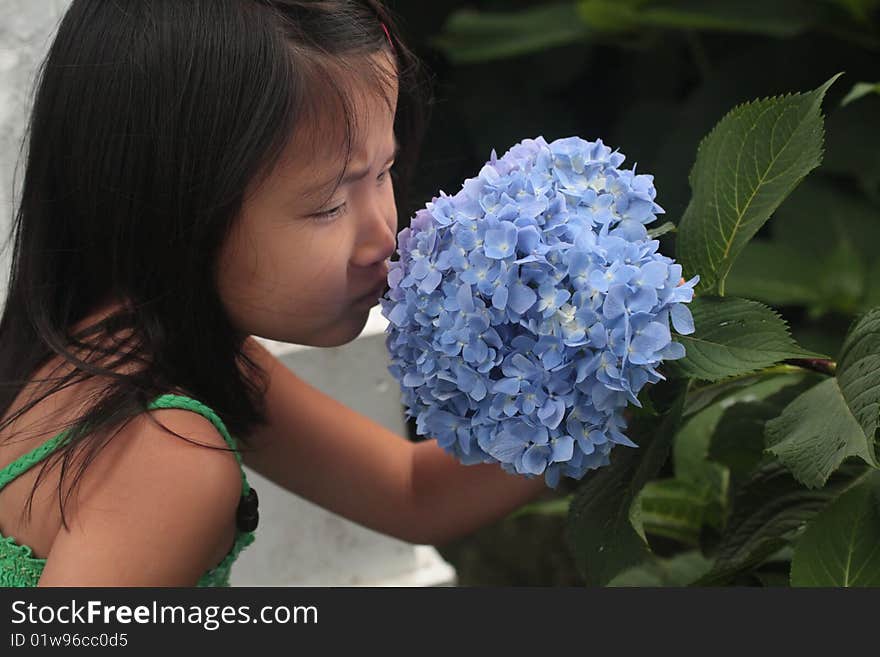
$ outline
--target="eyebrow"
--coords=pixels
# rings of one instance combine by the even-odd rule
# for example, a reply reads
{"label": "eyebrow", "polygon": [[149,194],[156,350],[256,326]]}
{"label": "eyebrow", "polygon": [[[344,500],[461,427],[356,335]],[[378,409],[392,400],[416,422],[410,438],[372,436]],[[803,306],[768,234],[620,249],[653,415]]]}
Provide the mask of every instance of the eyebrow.
{"label": "eyebrow", "polygon": [[[341,186],[361,180],[369,174],[370,169],[369,167],[358,170],[348,171],[340,181],[339,186]],[[396,159],[400,151],[400,145],[395,137],[394,145],[394,149],[391,155],[384,162],[383,166]],[[334,184],[335,178],[320,185],[316,188],[319,191],[324,191],[330,189]]]}

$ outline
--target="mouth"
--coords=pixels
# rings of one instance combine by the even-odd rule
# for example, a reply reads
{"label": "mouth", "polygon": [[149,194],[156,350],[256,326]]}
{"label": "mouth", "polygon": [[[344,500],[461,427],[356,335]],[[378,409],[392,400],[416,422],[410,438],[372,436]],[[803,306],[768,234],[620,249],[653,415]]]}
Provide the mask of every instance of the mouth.
{"label": "mouth", "polygon": [[383,296],[387,288],[387,281],[383,281],[378,284],[370,291],[366,294],[358,298],[356,301],[361,302],[378,300],[382,296]]}
{"label": "mouth", "polygon": [[376,273],[378,275],[373,279],[375,283],[371,289],[362,295],[355,298],[352,303],[359,305],[369,301],[374,305],[380,297],[384,296],[385,292],[389,289],[388,280],[388,276],[390,272],[390,266],[387,260],[382,263],[382,265]]}

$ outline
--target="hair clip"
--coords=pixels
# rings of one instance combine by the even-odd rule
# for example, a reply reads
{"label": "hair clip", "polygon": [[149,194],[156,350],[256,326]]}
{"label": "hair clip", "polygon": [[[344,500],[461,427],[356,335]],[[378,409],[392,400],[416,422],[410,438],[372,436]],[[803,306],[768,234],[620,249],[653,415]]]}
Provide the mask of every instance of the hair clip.
{"label": "hair clip", "polygon": [[380,24],[386,36],[390,46],[391,46],[392,51],[396,53],[396,49],[395,48],[388,29],[384,23],[385,22],[380,22]]}
{"label": "hair clip", "polygon": [[256,490],[250,486],[248,496],[241,495],[236,514],[236,523],[239,531],[244,532],[251,532],[255,530],[259,522],[258,499]]}

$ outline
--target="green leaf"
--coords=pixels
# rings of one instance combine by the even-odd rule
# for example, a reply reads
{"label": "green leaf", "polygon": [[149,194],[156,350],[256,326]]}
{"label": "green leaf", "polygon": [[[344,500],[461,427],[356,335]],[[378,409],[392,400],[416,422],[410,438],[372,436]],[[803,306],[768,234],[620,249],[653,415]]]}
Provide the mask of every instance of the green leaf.
{"label": "green leaf", "polygon": [[754,574],[765,588],[789,587],[789,575],[780,572],[772,571],[767,571],[763,572],[756,572]]}
{"label": "green leaf", "polygon": [[633,504],[641,489],[655,476],[667,459],[672,438],[679,422],[684,398],[682,386],[682,392],[678,393],[674,404],[658,425],[656,421],[644,423],[643,428],[650,429],[633,441],[639,444],[639,448],[613,448],[610,465],[587,473],[585,483],[579,487],[571,506],[566,528],[566,539],[578,569],[587,584],[603,586],[624,569],[641,563],[650,556],[649,548],[640,527],[636,528],[631,517],[638,518],[638,505]]}
{"label": "green leaf", "polygon": [[707,457],[727,467],[734,485],[738,485],[754,468],[761,460],[764,454],[764,429],[766,422],[778,416],[790,402],[806,389],[815,384],[821,375],[805,372],[756,384],[736,397],[733,405],[722,403],[723,412],[711,437]]}
{"label": "green leaf", "polygon": [[866,283],[866,266],[854,244],[849,238],[837,243],[829,252],[823,263],[827,268],[826,272],[834,272],[833,275],[825,275],[819,288],[824,305],[839,312],[850,315],[855,313],[864,294]]}
{"label": "green leaf", "polygon": [[793,586],[851,587],[880,586],[880,472],[872,472],[858,485],[845,492],[813,519],[798,542],[792,559],[791,582]]}
{"label": "green leaf", "polygon": [[577,12],[580,20],[591,29],[614,34],[633,30],[638,27],[638,16],[642,9],[640,5],[645,5],[645,0],[579,0],[576,5]]}
{"label": "green leaf", "polygon": [[637,397],[641,406],[639,407],[629,407],[634,416],[639,416],[656,417],[662,415],[655,406],[654,402],[650,395],[651,387],[646,387],[641,390]]}
{"label": "green leaf", "polygon": [[866,289],[864,297],[862,301],[862,309],[867,310],[876,306],[880,306],[880,257],[871,264],[867,274]]}
{"label": "green leaf", "polygon": [[637,497],[636,504],[640,504],[640,520],[646,533],[673,539],[694,546],[698,545],[700,532],[704,524],[719,525],[717,492],[709,486],[680,479],[670,478],[648,482]]}
{"label": "green leaf", "polygon": [[736,262],[726,282],[727,294],[755,299],[775,306],[798,305],[807,307],[811,317],[818,317],[831,311],[851,316],[860,310],[877,304],[865,304],[873,281],[867,265],[878,260],[875,245],[880,239],[880,210],[839,182],[815,174],[806,180],[789,196],[772,217],[770,227],[771,240],[755,240],[747,245]]}
{"label": "green leaf", "polygon": [[736,107],[724,117],[701,143],[689,178],[693,195],[678,228],[678,257],[688,273],[701,275],[700,290],[717,290],[723,296],[725,279],[739,253],[775,210],[805,176],[821,163],[824,133],[821,103],[827,90],[841,74],[837,74],[814,91],[754,101]]}
{"label": "green leaf", "polygon": [[648,237],[651,239],[655,239],[661,236],[676,230],[676,227],[674,223],[670,221],[668,221],[652,229],[648,230]]}
{"label": "green leaf", "polygon": [[855,84],[848,94],[841,100],[840,105],[844,106],[869,94],[880,94],[880,83],[872,83],[860,82]]}
{"label": "green leaf", "polygon": [[748,572],[761,565],[798,537],[808,522],[842,492],[855,483],[866,472],[866,466],[859,462],[847,462],[832,474],[824,488],[816,490],[806,489],[795,480],[783,465],[774,459],[768,458],[757,467],[735,495],[732,512],[719,543],[713,552],[715,563],[711,571],[693,583],[697,586],[724,585],[742,573]]}
{"label": "green leaf", "polygon": [[731,295],[753,299],[776,306],[799,305],[804,306],[821,302],[823,296],[817,283],[827,276],[827,270],[822,268],[820,261],[784,243],[755,241],[745,247],[726,280],[726,292]]}
{"label": "green leaf", "polygon": [[790,358],[822,358],[822,356],[805,350],[798,346],[790,336],[785,321],[771,309],[757,302],[739,298],[699,297],[689,305],[694,318],[696,330],[693,335],[677,335],[676,340],[682,343],[686,350],[686,357],[676,362],[677,367],[688,376],[709,381],[716,381],[726,377],[748,373]]}
{"label": "green leaf", "polygon": [[726,282],[727,293],[756,299],[776,306],[789,305],[805,305],[814,318],[831,311],[850,316],[863,307],[872,282],[866,265],[877,260],[875,245],[880,238],[880,211],[855,195],[814,178],[801,185],[774,215],[771,226],[774,238],[770,241],[755,241],[746,246]]}
{"label": "green leaf", "polygon": [[[851,242],[866,261],[877,257],[876,243],[880,240],[880,209],[852,190],[850,185],[821,174],[827,170],[831,154],[829,150],[822,168],[803,182],[785,201],[774,214],[769,227],[774,240],[777,244],[794,248],[804,256],[820,261],[840,242]],[[837,117],[849,112],[833,114],[828,121],[828,135],[829,147],[835,136],[831,126]]]}
{"label": "green leaf", "polygon": [[757,4],[749,0],[727,0],[722,3],[708,3],[703,0],[667,0],[654,7],[642,9],[639,13],[639,22],[644,25],[683,29],[761,34],[776,37],[790,37],[802,32],[810,25],[812,18],[802,2],[795,0],[778,0],[774,2]]}
{"label": "green leaf", "polygon": [[810,25],[812,18],[809,8],[797,0],[777,0],[772,3],[756,4],[747,0],[728,0],[723,3],[709,3],[699,0],[666,0],[662,2],[639,0],[579,0],[578,5],[580,16],[592,28],[610,32],[620,32],[649,27],[672,29],[713,31],[760,34],[777,37],[790,37],[802,32]]}
{"label": "green leaf", "polygon": [[673,458],[674,471],[677,478],[690,481],[701,480],[704,474],[703,467],[708,458],[708,452],[711,439],[723,411],[723,407],[716,403],[703,410],[684,422],[674,437]]}
{"label": "green leaf", "polygon": [[875,450],[875,437],[880,419],[880,307],[863,315],[848,332],[839,356],[836,377],[825,381],[805,392],[788,405],[779,417],[766,424],[767,451],[776,455],[805,486],[814,487],[822,486],[829,475],[848,456],[857,456],[875,468],[880,467]]}
{"label": "green leaf", "polygon": [[836,378],[830,378],[802,394],[786,407],[782,414],[765,425],[765,436],[767,451],[777,456],[780,460],[802,484],[810,488],[822,487],[829,476],[848,456],[857,456],[869,463],[875,464],[864,433],[848,407]]}
{"label": "green leaf", "polygon": [[522,506],[507,516],[512,519],[522,516],[534,515],[547,516],[564,515],[568,513],[573,496],[569,495],[544,501],[535,502]]}
{"label": "green leaf", "polygon": [[648,531],[677,539],[683,542],[695,544],[705,525],[720,532],[724,525],[728,511],[728,500],[730,485],[730,470],[724,464],[708,461],[708,446],[718,418],[715,412],[720,412],[721,406],[717,405],[694,417],[674,437],[674,453],[673,458],[676,480],[699,491],[702,509],[699,524],[690,536],[681,535],[677,537],[666,534],[656,527],[649,527]]}
{"label": "green leaf", "polygon": [[481,62],[531,53],[552,47],[583,41],[588,32],[571,3],[560,3],[547,6],[530,8],[519,12],[482,12],[466,9],[453,12],[446,22],[440,35],[432,40],[432,44],[442,50],[453,63]]}
{"label": "green leaf", "polygon": [[874,440],[880,420],[880,355],[880,307],[868,311],[854,322],[845,339],[838,358],[837,377],[843,394],[855,418],[870,440]]}
{"label": "green leaf", "polygon": [[712,561],[703,556],[699,550],[692,550],[675,555],[670,558],[657,558],[651,559],[642,564],[628,569],[613,578],[606,586],[612,587],[679,587],[686,586],[707,572],[712,567]]}
{"label": "green leaf", "polygon": [[748,386],[730,391],[721,400],[711,404],[685,422],[674,437],[674,471],[677,479],[690,482],[707,492],[709,501],[704,511],[704,524],[720,532],[726,523],[729,507],[728,497],[730,488],[746,477],[763,456],[763,425],[766,420],[779,414],[784,406],[806,386],[812,384],[818,376],[802,371],[790,374],[767,377],[753,382]]}
{"label": "green leaf", "polygon": [[801,369],[788,365],[781,365],[755,373],[726,379],[718,382],[700,386],[694,386],[690,389],[683,413],[684,418],[692,417],[712,404],[723,400],[738,396],[741,391],[763,381],[774,380],[786,381],[790,375],[803,373]]}
{"label": "green leaf", "polygon": [[880,0],[830,0],[843,7],[850,13],[852,17],[862,22],[866,23],[870,23],[870,14],[880,6]]}

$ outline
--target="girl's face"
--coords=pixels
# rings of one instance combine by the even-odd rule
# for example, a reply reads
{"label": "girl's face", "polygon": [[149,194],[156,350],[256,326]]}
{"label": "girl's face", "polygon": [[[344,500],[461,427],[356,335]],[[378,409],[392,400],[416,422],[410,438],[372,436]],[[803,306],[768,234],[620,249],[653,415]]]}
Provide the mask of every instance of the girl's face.
{"label": "girl's face", "polygon": [[[280,162],[264,184],[246,196],[238,224],[221,249],[218,271],[218,291],[235,327],[244,334],[293,343],[325,347],[345,344],[359,335],[385,286],[389,259],[396,247],[397,215],[390,172],[397,146],[393,130],[397,99],[396,77],[387,99],[378,91],[355,95],[358,125],[344,179],[328,201],[328,194],[344,165],[342,157],[311,155],[316,149],[303,147],[295,137],[288,146]],[[382,53],[373,56],[381,66],[391,66],[390,59]],[[322,139],[311,139],[309,143],[321,144]]]}

